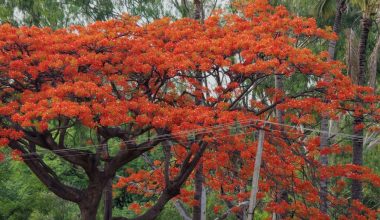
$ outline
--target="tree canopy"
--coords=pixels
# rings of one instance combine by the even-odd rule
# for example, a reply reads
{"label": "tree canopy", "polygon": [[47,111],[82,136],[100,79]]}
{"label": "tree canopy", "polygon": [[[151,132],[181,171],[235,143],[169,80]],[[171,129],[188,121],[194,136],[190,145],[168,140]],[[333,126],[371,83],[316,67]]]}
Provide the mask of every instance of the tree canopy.
{"label": "tree canopy", "polygon": [[[134,202],[128,206],[137,214],[133,219],[156,219],[169,201],[178,200],[190,206],[200,205],[194,199],[195,169],[202,169],[203,183],[221,201],[226,202],[233,213],[243,212],[242,204],[250,199],[250,185],[258,143],[257,130],[265,131],[258,197],[260,209],[270,213],[276,213],[285,218],[351,219],[362,218],[376,219],[377,210],[369,208],[359,199],[347,200],[344,188],[352,180],[376,187],[380,187],[380,177],[368,167],[342,160],[332,165],[321,164],[320,157],[326,155],[330,158],[338,158],[352,151],[352,147],[343,139],[356,140],[364,137],[337,133],[342,139],[334,139],[329,148],[321,148],[318,125],[324,116],[335,122],[351,115],[363,118],[361,122],[355,124],[354,130],[366,129],[377,132],[380,118],[379,97],[371,87],[353,82],[344,72],[344,63],[331,59],[327,51],[314,51],[303,46],[311,41],[324,42],[338,39],[331,28],[319,29],[315,19],[300,17],[288,12],[284,6],[273,6],[264,0],[257,0],[252,3],[240,2],[235,4],[236,13],[220,11],[202,21],[189,18],[174,20],[165,17],[146,24],[139,23],[139,18],[127,15],[105,21],[99,21],[83,26],[77,25],[55,30],[47,27],[16,27],[6,23],[0,26],[0,123],[0,146],[11,148],[9,155],[25,164],[49,190],[59,197],[78,204],[83,219],[94,219],[104,190],[109,182],[114,180],[114,189],[123,189],[128,194],[143,195],[147,202]],[[86,184],[74,184],[57,174],[56,165],[49,164],[45,154],[52,154],[65,165],[70,164],[80,173],[80,179]],[[321,181],[328,179],[330,186],[326,199],[330,206],[328,214],[321,209]],[[128,165],[144,157],[148,166],[131,169]],[[275,86],[275,79],[282,76],[284,87]],[[146,158],[147,151],[155,154],[152,161]],[[214,212],[221,214],[220,207],[215,205]],[[275,114],[282,111],[281,119]],[[130,216],[115,217],[122,220]]]}

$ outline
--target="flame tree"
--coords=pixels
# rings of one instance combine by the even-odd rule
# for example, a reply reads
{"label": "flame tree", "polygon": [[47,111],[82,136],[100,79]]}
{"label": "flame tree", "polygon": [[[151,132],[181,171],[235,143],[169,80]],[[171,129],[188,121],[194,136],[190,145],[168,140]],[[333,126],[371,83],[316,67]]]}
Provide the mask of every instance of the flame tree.
{"label": "flame tree", "polygon": [[[321,166],[318,161],[319,155],[346,152],[348,147],[337,144],[322,152],[318,149],[319,137],[311,132],[301,132],[293,128],[276,125],[275,109],[282,109],[287,125],[313,128],[323,115],[333,119],[354,109],[373,119],[378,119],[378,111],[374,103],[378,98],[367,88],[353,85],[348,77],[342,74],[342,63],[327,60],[328,52],[316,53],[299,46],[310,40],[337,38],[331,31],[317,28],[315,20],[292,16],[283,6],[273,8],[265,1],[256,1],[243,7],[239,15],[218,13],[202,22],[186,18],[174,21],[165,18],[140,26],[136,17],[125,16],[120,19],[94,23],[84,27],[76,26],[54,31],[48,28],[0,26],[0,90],[0,146],[9,146],[15,159],[21,159],[46,186],[57,196],[78,204],[83,219],[94,219],[104,188],[118,171],[149,150],[162,150],[162,162],[155,160],[156,169],[139,170],[119,179],[115,187],[126,187],[129,193],[140,193],[146,196],[160,195],[137,219],[152,219],[157,217],[167,202],[176,196],[191,204],[192,192],[181,188],[193,181],[193,171],[202,159],[206,186],[220,193],[221,199],[229,202],[234,210],[239,210],[236,202],[247,200],[249,193],[248,184],[253,168],[256,140],[250,133],[263,125],[268,134],[264,147],[259,199],[266,198],[264,209],[290,217],[327,216],[319,210],[319,181],[324,178],[333,178],[328,201],[339,207],[350,207],[347,212],[338,212],[343,217],[363,215],[372,217],[377,214],[356,200],[349,204],[337,192],[345,183],[344,177],[366,181],[379,185],[379,178],[365,167],[343,164],[327,167]],[[87,178],[87,186],[82,189],[63,182],[43,158],[44,152],[51,152],[62,160],[83,170]],[[84,129],[89,135],[86,147],[72,145],[72,134]],[[281,91],[274,89],[273,79],[276,74],[284,76],[285,86]],[[286,189],[291,198],[277,203],[274,197],[279,189]],[[110,141],[119,141],[120,149],[108,153],[107,147]],[[304,85],[296,88],[288,86],[294,80]],[[333,77],[328,82],[322,80],[327,73]],[[270,120],[272,124],[262,124],[257,120]],[[359,98],[362,104],[358,107],[354,102]],[[137,211],[141,208],[134,203],[132,207]]]}

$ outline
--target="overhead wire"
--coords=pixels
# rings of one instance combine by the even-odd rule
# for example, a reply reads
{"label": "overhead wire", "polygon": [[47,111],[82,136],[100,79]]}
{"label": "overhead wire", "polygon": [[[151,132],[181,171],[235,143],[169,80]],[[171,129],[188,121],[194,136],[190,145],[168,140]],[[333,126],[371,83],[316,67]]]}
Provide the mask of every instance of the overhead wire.
{"label": "overhead wire", "polygon": [[[179,134],[185,135],[189,134],[196,134],[207,133],[211,131],[212,131],[212,127],[211,130],[203,129],[205,131],[194,133],[192,131],[192,130],[185,132],[178,132],[178,134],[174,133],[173,132],[172,136],[168,135],[163,135],[160,137],[158,136],[153,139],[158,140],[164,140],[169,139],[173,137],[180,137]],[[82,147],[75,148],[71,148],[56,150],[51,150],[43,149],[43,150],[48,152],[49,153],[53,152],[55,153],[67,151],[71,151],[79,149],[87,149],[92,148],[95,146],[103,146],[99,144],[100,145],[90,145]],[[84,154],[91,154],[94,152],[82,152],[80,153],[73,154],[67,155],[67,154],[63,156],[74,156]],[[44,154],[39,152],[34,152],[36,153],[22,154],[22,156],[39,155]],[[215,131],[221,130],[225,130],[222,128],[227,126],[222,126],[223,124],[222,124],[215,126],[210,126],[213,127],[222,127]],[[133,143],[137,140],[127,140],[129,141],[124,141],[124,143],[133,142]],[[246,127],[252,125],[252,123],[250,123],[242,127],[240,124],[240,128]],[[230,123],[226,123],[229,124],[236,124],[237,121]],[[261,120],[263,122],[272,123],[274,122],[265,121]],[[302,133],[292,133],[295,134],[299,135]],[[245,133],[238,133],[235,135],[243,134]],[[147,146],[146,148],[152,148],[151,146]],[[137,149],[145,149],[141,147]],[[203,130],[201,129],[193,129],[196,130]],[[283,130],[276,130],[279,131],[283,132]],[[273,131],[275,130],[273,129],[268,129]],[[313,131],[319,131],[314,129],[313,129]],[[291,133],[288,131],[286,131],[286,133]],[[151,138],[144,138],[149,140]],[[293,126],[289,126],[294,128],[296,128]],[[246,120],[249,121],[253,121],[251,120]],[[352,135],[351,138],[353,138]]]}
{"label": "overhead wire", "polygon": [[[206,134],[212,132],[216,132],[225,130],[233,128],[232,125],[236,125],[236,128],[244,128],[253,125],[257,124],[257,122],[261,122],[261,123],[287,127],[292,128],[298,131],[300,130],[300,127],[291,125],[264,120],[256,119],[248,119],[244,120],[236,120],[232,122],[209,126],[190,130],[181,131],[169,134],[158,135],[154,137],[147,137],[137,138],[125,141],[118,142],[127,144],[129,143],[134,144],[138,141],[146,141],[150,140],[155,141],[160,141],[169,140],[173,138],[178,138],[189,135],[195,135]],[[59,149],[55,150],[42,149],[39,151],[45,151],[48,153],[63,153],[78,150],[91,149],[98,146],[104,146],[104,144],[98,144],[94,145],[88,145],[80,147],[72,148]],[[365,137],[361,136],[352,135],[338,132],[333,135],[344,136],[353,140],[364,140]],[[321,133],[330,133],[316,129],[306,128],[304,126],[303,130]],[[34,152],[32,153],[22,154],[19,156],[25,156],[42,155],[42,152]],[[75,156],[83,154],[91,154],[94,152],[82,152],[80,153],[76,152]],[[290,133],[289,131],[281,130],[276,130],[283,132]],[[265,129],[274,131],[274,129],[267,128]],[[303,133],[292,133],[300,135]],[[71,156],[66,154],[61,156]],[[373,138],[374,141],[379,139]],[[147,149],[152,148],[150,145]],[[145,149],[141,147],[137,149]],[[371,138],[367,138],[368,141]]]}
{"label": "overhead wire", "polygon": [[[93,154],[93,152],[82,152],[80,153],[65,155],[65,157],[78,156],[82,155]],[[239,133],[226,135],[222,136],[225,137],[223,138],[228,137],[242,135],[247,134],[252,132],[242,132],[244,133]],[[135,148],[138,150],[150,149],[154,147],[151,146],[149,146],[145,147]],[[193,142],[192,140],[188,140],[190,141],[183,142],[180,144],[188,144]],[[40,158],[28,158],[26,159],[22,159],[25,160],[35,160]],[[40,153],[38,153],[40,154],[36,154],[36,156],[44,155]],[[217,137],[212,137],[215,138],[219,138],[219,136],[215,136]],[[31,156],[29,155],[20,155],[23,156]],[[167,140],[172,140],[168,138]]]}
{"label": "overhead wire", "polygon": [[[206,134],[210,132],[217,131],[215,132],[226,130],[231,128],[231,127],[227,125],[228,124],[234,124],[232,123],[228,123],[224,126],[218,127],[217,128],[219,129],[205,129],[204,131],[200,132],[192,132],[192,129],[187,132],[183,132],[183,131],[175,133],[162,135],[159,135],[155,137],[149,137],[141,138],[138,140],[143,141],[147,141],[151,140],[158,141],[170,140],[174,137],[175,138],[179,138],[185,135],[193,134],[192,135]],[[53,152],[54,153],[63,153],[67,151],[71,151],[84,149],[88,149],[93,148],[99,146],[104,146],[104,144],[97,144],[95,145],[89,145],[81,147],[53,150],[43,149],[40,151],[45,151],[49,153]],[[39,152],[34,152],[32,153],[22,154],[19,156],[27,156],[39,155],[43,154]],[[120,144],[123,143],[127,144],[128,143],[135,143],[137,139],[132,139],[134,140],[121,141]],[[74,155],[88,154],[92,154],[94,152],[84,152],[78,153]],[[147,147],[140,147],[135,149],[148,149],[153,147],[149,146]],[[251,123],[244,126],[240,126],[239,128],[243,128],[249,126],[250,126],[254,123]],[[189,141],[183,142],[182,143],[182,144],[186,143],[190,143],[194,141],[190,140]],[[236,135],[240,134],[244,134],[242,133],[237,133]],[[193,130],[197,130],[199,129],[195,129]],[[63,156],[67,156],[69,155],[65,155]]]}
{"label": "overhead wire", "polygon": [[[120,143],[124,143],[126,144],[130,143],[134,143],[137,141],[156,140],[165,140],[168,138],[176,138],[191,134],[196,135],[208,133],[211,131],[217,131],[226,129],[232,127],[229,127],[229,125],[236,124],[236,120],[235,122],[227,123],[211,126],[209,126],[205,128],[199,129],[195,129],[177,132],[169,134],[158,135],[154,137],[147,137],[137,138],[125,141],[121,141]],[[82,147],[72,148],[59,149],[55,150],[42,149],[42,151],[54,152],[58,153],[67,151],[71,151],[75,150],[92,148],[100,146],[104,146],[104,144],[96,144],[94,145],[87,145]],[[248,125],[252,125],[252,122],[251,124]]]}

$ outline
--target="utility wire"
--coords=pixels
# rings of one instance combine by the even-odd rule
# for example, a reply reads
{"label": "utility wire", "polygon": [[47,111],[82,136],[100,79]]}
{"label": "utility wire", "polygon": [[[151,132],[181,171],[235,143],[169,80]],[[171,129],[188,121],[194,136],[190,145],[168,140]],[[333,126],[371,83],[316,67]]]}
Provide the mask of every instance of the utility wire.
{"label": "utility wire", "polygon": [[[203,134],[213,130],[213,128],[208,128],[210,129],[202,129],[205,131],[201,132],[192,133],[192,130],[181,132],[174,133],[170,136],[171,135],[160,135],[155,137],[154,139],[157,140],[165,140],[170,139],[171,136],[178,137],[180,137],[180,134],[184,135],[191,134]],[[83,147],[73,148],[54,150],[49,150],[43,149],[43,151],[45,151],[49,153],[52,152],[61,152],[70,151],[78,149],[85,149],[92,148],[95,146],[103,146],[101,145],[89,145]],[[238,122],[244,122],[242,121],[235,121],[235,122],[217,125],[218,126],[209,126],[215,128],[219,127],[218,131],[225,130],[222,128],[229,128],[225,125],[230,124],[235,124]],[[277,123],[261,120],[255,120],[258,121],[274,124],[281,125],[298,129],[298,127]],[[44,153],[39,153],[35,152],[37,153],[24,154],[20,156],[36,155],[40,155]],[[253,124],[253,122],[249,123],[244,126],[240,126],[239,128],[241,128],[249,126]],[[128,141],[124,141],[124,143],[135,143],[135,140],[130,140]],[[81,153],[75,155],[86,154],[90,154],[93,152],[83,152]],[[306,130],[318,131],[319,130],[313,129],[303,129]],[[353,138],[355,138],[351,135],[347,137]],[[194,129],[194,131],[199,130],[203,130],[201,129]],[[294,134],[301,135],[300,133],[292,133]],[[272,129],[268,129],[268,130],[277,131],[273,129]],[[283,130],[277,130],[278,131],[284,132],[283,131]],[[244,120],[247,121],[252,121],[252,119],[250,120]],[[149,140],[151,139],[149,138],[144,138]],[[149,147],[145,147],[147,148],[151,148],[150,145]],[[145,149],[140,147],[139,149]],[[66,154],[65,156],[71,156]],[[287,131],[287,133],[291,133],[289,132]]]}
{"label": "utility wire", "polygon": [[[161,135],[151,138],[144,138],[142,139],[149,140],[162,140],[162,141],[166,140],[170,140],[174,137],[173,136],[178,138],[185,135],[190,134],[196,134],[194,135],[202,134],[206,134],[213,131],[218,131],[220,132],[224,130],[230,129],[232,127],[225,126],[224,128],[220,128],[215,130],[211,129],[206,132],[200,132],[196,133],[188,132],[187,133],[182,135],[178,135],[174,132],[173,135]],[[97,145],[89,145],[81,147],[64,149],[55,150],[51,150],[43,149],[40,151],[45,151],[48,153],[59,153],[68,151],[69,152],[74,150],[83,149],[87,149],[94,148],[94,146],[103,146],[99,144]],[[45,153],[34,152],[36,153],[30,153],[22,154],[19,156],[25,156],[42,155]],[[94,152],[79,152],[81,153],[70,154],[64,156],[72,156],[88,154],[92,154]],[[135,143],[136,140],[129,140],[127,141],[123,141],[118,143]],[[250,133],[251,132],[246,132],[244,133],[240,133],[229,135],[225,135],[225,137]],[[146,146],[148,147],[139,147],[135,149],[146,149],[153,148],[150,146]],[[181,144],[193,143],[193,140],[188,140],[188,141],[180,143]],[[244,126],[240,126],[239,128],[249,127],[250,126],[254,124],[252,123],[251,123]],[[184,133],[182,132],[177,132],[180,133]],[[28,160],[30,159],[26,159],[24,160]],[[34,158],[29,158],[32,159]]]}
{"label": "utility wire", "polygon": [[[220,132],[234,127],[231,126],[236,125],[237,129],[248,127],[257,124],[256,122],[261,122],[261,123],[287,127],[292,128],[299,131],[300,127],[258,119],[248,119],[246,120],[237,120],[229,123],[225,123],[196,129],[188,130],[177,132],[170,134],[159,135],[154,137],[148,137],[130,140],[119,142],[127,144],[129,143],[134,144],[137,140],[144,141],[152,140],[156,141],[167,140],[174,138],[179,138],[184,137],[189,135],[193,135],[206,134],[212,132]],[[69,152],[75,150],[87,149],[91,149],[98,146],[102,146],[102,144],[97,144],[95,145],[90,145],[74,148],[68,148],[64,149],[52,150],[43,149],[40,151],[45,151],[48,153],[54,152],[53,153]],[[363,136],[359,136],[343,133],[334,133],[334,135],[343,136],[352,139],[360,140],[364,140]],[[329,133],[329,132],[318,130],[319,129],[302,128],[303,130],[322,133]],[[302,135],[302,133],[292,133],[288,131],[271,129],[272,128],[267,128],[268,130],[285,132],[289,134],[293,134]],[[20,156],[24,156],[41,155],[44,153],[37,152],[33,153],[29,153],[20,155]],[[74,155],[88,154],[92,154],[92,152],[82,152]],[[367,140],[377,140],[379,139],[373,138],[367,138]],[[152,148],[151,146],[145,148]],[[145,149],[140,147],[139,149]],[[70,156],[69,154],[64,156]],[[192,142],[191,140],[187,142]]]}

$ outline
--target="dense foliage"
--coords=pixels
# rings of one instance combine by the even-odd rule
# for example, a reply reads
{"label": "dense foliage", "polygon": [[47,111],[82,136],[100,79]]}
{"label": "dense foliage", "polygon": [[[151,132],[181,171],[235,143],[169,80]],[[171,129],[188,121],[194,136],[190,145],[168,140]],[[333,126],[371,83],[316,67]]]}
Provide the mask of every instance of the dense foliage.
{"label": "dense foliage", "polygon": [[[213,211],[220,216],[227,210],[232,211],[237,219],[243,215],[252,189],[250,185],[258,143],[257,130],[265,130],[265,137],[260,176],[257,212],[274,213],[282,218],[363,218],[376,219],[377,210],[358,198],[352,200],[346,190],[352,180],[365,184],[365,189],[377,190],[380,185],[380,178],[371,168],[346,161],[352,151],[351,143],[364,137],[337,132],[329,147],[321,146],[318,126],[324,117],[337,124],[359,117],[363,120],[355,124],[353,131],[378,132],[379,110],[377,105],[379,98],[373,88],[352,81],[345,73],[344,64],[332,59],[326,51],[314,51],[304,46],[312,41],[318,42],[335,41],[338,36],[330,29],[319,29],[314,19],[299,17],[288,12],[284,6],[273,6],[263,0],[258,0],[253,3],[238,3],[234,5],[235,13],[218,12],[203,21],[185,18],[174,21],[166,17],[143,25],[138,18],[125,15],[118,19],[55,30],[49,28],[1,26],[0,47],[0,145],[11,149],[4,148],[1,157],[11,157],[26,165],[48,189],[61,198],[78,204],[83,219],[94,219],[104,190],[112,180],[121,206],[127,205],[135,214],[136,219],[151,219],[159,216],[167,203],[173,200],[189,207],[200,207],[196,184],[200,180],[213,198]],[[329,183],[327,195],[321,195],[324,180]],[[330,165],[320,162],[323,156],[330,158]],[[322,210],[323,203],[329,203],[329,211]],[[68,166],[73,171],[65,178]],[[283,85],[278,84],[279,76]]]}

